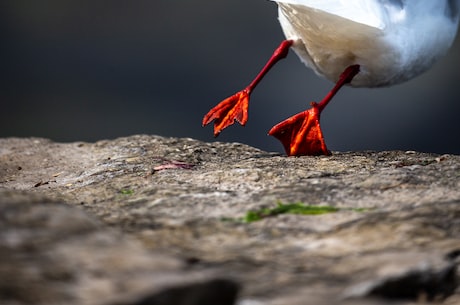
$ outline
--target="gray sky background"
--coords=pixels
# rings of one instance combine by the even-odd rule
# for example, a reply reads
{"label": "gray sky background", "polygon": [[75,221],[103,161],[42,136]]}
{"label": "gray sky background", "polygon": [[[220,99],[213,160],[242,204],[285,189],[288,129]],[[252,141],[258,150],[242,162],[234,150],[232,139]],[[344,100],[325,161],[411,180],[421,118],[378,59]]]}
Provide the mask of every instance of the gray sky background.
{"label": "gray sky background", "polygon": [[[212,125],[202,129],[201,120],[204,114],[221,100],[246,86],[257,73],[284,37],[278,24],[276,4],[263,0],[238,0],[226,1],[204,0],[188,1],[184,0],[100,1],[43,0],[39,1],[5,0],[0,5],[1,68],[0,73],[0,136],[38,136],[60,141],[92,141],[135,134],[156,134],[166,136],[190,137],[213,142]],[[460,55],[460,40],[457,36],[453,49],[429,72],[407,83],[390,88],[374,89],[344,88],[322,114],[322,127],[330,150],[386,150],[397,149],[460,154]],[[279,63],[253,93],[250,105],[248,124],[244,128],[236,125],[224,130],[217,140],[241,142],[271,151],[283,151],[281,143],[266,134],[273,125],[308,107],[310,101],[319,101],[334,84],[318,77],[301,63],[293,51],[287,59]]]}

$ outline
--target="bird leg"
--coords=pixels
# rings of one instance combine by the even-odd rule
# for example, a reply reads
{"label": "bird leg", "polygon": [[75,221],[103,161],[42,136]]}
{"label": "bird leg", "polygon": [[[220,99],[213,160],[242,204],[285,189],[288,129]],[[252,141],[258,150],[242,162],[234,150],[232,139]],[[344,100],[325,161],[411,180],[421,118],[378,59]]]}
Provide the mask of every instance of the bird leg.
{"label": "bird leg", "polygon": [[202,125],[205,126],[214,120],[214,136],[217,137],[223,129],[231,125],[237,120],[243,127],[246,123],[248,118],[248,112],[249,96],[253,90],[271,68],[280,60],[286,57],[290,48],[293,44],[293,40],[284,40],[274,52],[270,59],[252,82],[244,89],[225,99],[207,113],[202,120]]}
{"label": "bird leg", "polygon": [[311,155],[329,155],[332,153],[327,149],[320,126],[320,114],[335,95],[340,89],[344,85],[351,82],[354,77],[360,72],[360,65],[353,65],[346,68],[333,88],[324,98],[320,103],[311,102],[311,108],[305,111],[299,113],[274,126],[269,132],[270,135],[280,140],[284,147],[288,156]]}

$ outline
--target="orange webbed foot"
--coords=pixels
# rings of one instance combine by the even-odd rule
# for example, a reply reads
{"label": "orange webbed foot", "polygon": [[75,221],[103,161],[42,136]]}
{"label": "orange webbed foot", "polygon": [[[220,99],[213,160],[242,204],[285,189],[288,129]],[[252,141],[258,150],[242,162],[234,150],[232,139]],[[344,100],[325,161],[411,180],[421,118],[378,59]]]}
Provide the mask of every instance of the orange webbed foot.
{"label": "orange webbed foot", "polygon": [[250,91],[247,89],[245,89],[227,98],[221,102],[216,106],[209,111],[204,117],[202,123],[203,127],[208,124],[214,120],[214,136],[217,137],[223,129],[231,125],[237,120],[243,127],[245,125],[248,119],[248,113],[249,97]]}
{"label": "orange webbed foot", "polygon": [[217,137],[222,130],[238,121],[243,127],[246,123],[248,118],[248,112],[249,96],[252,91],[273,66],[280,60],[286,57],[289,49],[295,41],[292,40],[284,40],[274,52],[266,64],[255,78],[245,89],[240,91],[224,100],[212,109],[204,116],[202,123],[203,127],[214,120],[214,136]]}
{"label": "orange webbed foot", "polygon": [[320,109],[318,108],[318,104],[313,102],[310,109],[299,113],[274,126],[269,132],[270,135],[280,140],[283,145],[288,156],[313,155],[331,155],[330,151],[327,149],[320,126]]}
{"label": "orange webbed foot", "polygon": [[326,147],[323,135],[320,126],[320,114],[326,106],[343,85],[350,83],[355,76],[360,72],[360,65],[351,65],[344,70],[336,84],[320,103],[312,102],[310,109],[293,116],[275,126],[269,131],[269,135],[272,135],[282,142],[288,156],[313,155],[330,155],[331,153]]}

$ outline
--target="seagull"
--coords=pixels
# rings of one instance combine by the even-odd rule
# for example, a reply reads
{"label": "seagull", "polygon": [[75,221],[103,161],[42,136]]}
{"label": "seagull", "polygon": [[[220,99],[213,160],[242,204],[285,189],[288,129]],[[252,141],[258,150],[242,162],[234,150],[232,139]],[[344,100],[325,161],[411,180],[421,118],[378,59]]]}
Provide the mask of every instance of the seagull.
{"label": "seagull", "polygon": [[281,142],[288,156],[315,155],[329,155],[320,126],[320,115],[329,102],[344,85],[355,87],[381,87],[395,85],[409,80],[428,70],[437,60],[447,53],[455,38],[459,22],[460,0],[276,0],[278,7],[278,18],[286,39],[280,44],[261,71],[247,87],[222,101],[205,115],[202,121],[203,127],[214,120],[214,137],[218,136],[222,130],[231,125],[236,121],[244,126],[248,119],[249,96],[269,70],[279,61],[288,55],[289,49],[293,49],[303,63],[318,75],[335,83],[331,91],[319,102],[310,102],[310,108],[291,117],[274,126],[268,133]]}

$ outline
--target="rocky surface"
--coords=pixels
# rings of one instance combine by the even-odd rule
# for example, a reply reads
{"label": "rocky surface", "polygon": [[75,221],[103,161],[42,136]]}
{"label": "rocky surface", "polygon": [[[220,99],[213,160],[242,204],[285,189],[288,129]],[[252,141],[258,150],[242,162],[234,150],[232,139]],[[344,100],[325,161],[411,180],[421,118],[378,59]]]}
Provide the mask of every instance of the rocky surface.
{"label": "rocky surface", "polygon": [[[240,305],[315,304],[460,304],[459,272],[460,252],[460,156],[393,151],[335,153],[329,157],[287,157],[234,143],[205,143],[191,139],[166,138],[155,136],[134,136],[92,143],[57,143],[41,138],[0,139],[0,304],[236,304]],[[336,212],[317,215],[284,213],[262,217],[261,221],[247,222],[246,213],[300,202],[306,205],[335,206]]]}

